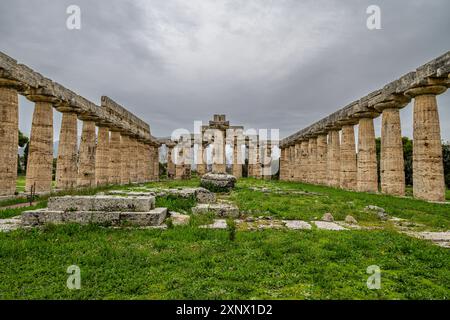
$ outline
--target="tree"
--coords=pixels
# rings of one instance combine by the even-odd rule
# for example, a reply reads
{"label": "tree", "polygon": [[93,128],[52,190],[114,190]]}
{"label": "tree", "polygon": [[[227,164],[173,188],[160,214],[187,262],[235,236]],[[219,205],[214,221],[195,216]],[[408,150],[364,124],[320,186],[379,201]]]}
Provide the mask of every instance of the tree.
{"label": "tree", "polygon": [[444,171],[445,181],[447,188],[450,188],[450,143],[448,142],[442,144],[443,151],[443,155]]}
{"label": "tree", "polygon": [[[405,181],[406,185],[413,185],[413,171],[412,173],[413,168],[412,164],[413,150],[413,141],[407,137],[402,137],[403,149],[404,165],[405,177]],[[380,166],[381,142],[381,138],[377,137],[376,140],[377,167],[378,176],[378,180],[380,183]]]}
{"label": "tree", "polygon": [[18,146],[22,148],[25,146],[24,153],[22,157],[19,154],[18,156],[17,169],[17,173],[20,175],[25,173],[26,171],[26,166],[28,155],[28,150],[29,138],[26,136],[19,130],[19,133]]}

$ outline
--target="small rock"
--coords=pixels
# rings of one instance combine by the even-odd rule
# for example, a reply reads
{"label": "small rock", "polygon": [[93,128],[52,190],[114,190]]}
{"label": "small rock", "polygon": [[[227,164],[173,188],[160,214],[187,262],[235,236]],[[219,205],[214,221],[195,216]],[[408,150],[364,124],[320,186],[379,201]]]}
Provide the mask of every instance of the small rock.
{"label": "small rock", "polygon": [[313,222],[317,227],[319,229],[336,231],[347,230],[347,229],[333,222],[319,221],[315,221]]}
{"label": "small rock", "polygon": [[384,208],[379,207],[374,205],[369,205],[367,206],[366,206],[364,210],[368,211],[366,210],[368,210],[380,212],[385,212]]}
{"label": "small rock", "polygon": [[255,220],[255,218],[253,217],[247,217],[245,220],[245,222],[254,222]]}
{"label": "small rock", "polygon": [[311,225],[308,223],[304,221],[300,220],[283,220],[282,222],[285,224],[286,228],[295,230],[308,229],[308,230],[311,229]]}
{"label": "small rock", "polygon": [[217,229],[226,229],[227,227],[227,225],[226,220],[222,219],[217,219],[215,220],[214,220],[213,224],[200,226],[200,228]]}
{"label": "small rock", "polygon": [[334,218],[332,214],[330,213],[325,213],[322,218],[322,221],[333,222],[334,220]]}
{"label": "small rock", "polygon": [[190,216],[189,215],[185,215],[175,212],[171,212],[170,214],[171,220],[172,218],[173,225],[177,226],[184,225],[188,225],[190,220]]}
{"label": "small rock", "polygon": [[356,224],[358,223],[356,219],[352,216],[351,215],[347,215],[345,218],[345,222],[349,224]]}

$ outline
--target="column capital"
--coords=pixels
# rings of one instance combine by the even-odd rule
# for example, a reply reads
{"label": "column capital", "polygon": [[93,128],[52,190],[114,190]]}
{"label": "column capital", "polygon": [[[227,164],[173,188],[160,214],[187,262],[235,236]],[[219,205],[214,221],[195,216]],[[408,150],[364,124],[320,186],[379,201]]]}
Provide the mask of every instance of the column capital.
{"label": "column capital", "polygon": [[429,86],[424,86],[412,88],[408,90],[404,93],[407,97],[413,98],[420,95],[438,95],[443,93],[447,90],[447,86],[441,85],[427,85]]}

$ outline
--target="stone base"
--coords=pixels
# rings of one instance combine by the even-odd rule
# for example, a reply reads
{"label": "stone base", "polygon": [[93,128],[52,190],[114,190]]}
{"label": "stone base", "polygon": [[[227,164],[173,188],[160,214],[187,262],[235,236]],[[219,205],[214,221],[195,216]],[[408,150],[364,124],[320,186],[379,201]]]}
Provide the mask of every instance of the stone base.
{"label": "stone base", "polygon": [[35,226],[49,224],[77,223],[82,224],[96,223],[116,226],[117,225],[148,226],[159,226],[165,220],[167,213],[167,208],[157,208],[147,212],[111,212],[89,211],[51,211],[47,209],[43,209],[23,212],[21,217],[22,225],[25,226]]}
{"label": "stone base", "polygon": [[89,211],[112,212],[147,212],[155,208],[155,197],[151,196],[137,197],[102,196],[101,196],[65,196],[61,197],[53,197],[48,199],[48,211]]}
{"label": "stone base", "polygon": [[211,191],[216,192],[225,192],[229,191],[234,188],[236,181],[236,177],[225,173],[208,173],[203,175],[201,179],[201,186]]}

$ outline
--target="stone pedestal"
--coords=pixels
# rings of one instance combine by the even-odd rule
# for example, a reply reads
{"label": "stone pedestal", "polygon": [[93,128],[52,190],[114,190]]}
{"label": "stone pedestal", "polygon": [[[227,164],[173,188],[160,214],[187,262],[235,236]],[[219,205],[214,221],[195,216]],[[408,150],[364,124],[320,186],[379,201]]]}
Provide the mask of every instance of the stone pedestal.
{"label": "stone pedestal", "polygon": [[413,142],[413,191],[414,197],[425,200],[432,201],[445,201],[445,186],[442,151],[439,117],[436,96],[446,91],[447,87],[435,85],[411,89],[406,94],[414,98]]}
{"label": "stone pedestal", "polygon": [[74,188],[77,186],[77,175],[78,171],[77,162],[78,153],[77,132],[77,114],[73,112],[63,112],[61,126],[59,142],[56,175],[56,185],[58,189],[62,189],[64,190]]}
{"label": "stone pedestal", "polygon": [[326,184],[327,162],[327,136],[326,134],[322,134],[317,137],[317,141],[316,172],[316,182],[319,184]]}
{"label": "stone pedestal", "polygon": [[357,176],[357,190],[361,192],[378,192],[378,183],[377,164],[376,151],[375,134],[374,130],[373,119],[371,118],[363,118],[359,119],[358,143]]}
{"label": "stone pedestal", "polygon": [[339,130],[330,130],[328,136],[327,162],[327,182],[329,186],[334,187],[340,187],[340,139]]}
{"label": "stone pedestal", "polygon": [[17,170],[18,148],[18,96],[15,82],[0,79],[0,196],[10,195],[14,195],[16,190]]}
{"label": "stone pedestal", "polygon": [[121,184],[124,185],[130,184],[131,180],[130,179],[130,154],[131,150],[130,143],[130,137],[122,134],[121,137],[121,169],[120,174],[121,180]]}
{"label": "stone pedestal", "polygon": [[96,164],[95,175],[96,185],[107,185],[109,182],[109,128],[100,126],[98,128],[98,134],[96,152]]}
{"label": "stone pedestal", "polygon": [[307,182],[309,174],[309,161],[308,150],[309,142],[305,140],[301,141],[300,150],[300,167],[301,165],[299,180],[302,182]]}
{"label": "stone pedestal", "polygon": [[[120,184],[121,160],[121,147],[120,149],[121,139],[120,132],[115,131],[111,131],[109,147],[110,151],[109,174],[109,184]],[[136,148],[138,148],[138,143],[136,140],[135,144]],[[137,150],[136,154],[138,154],[139,150]]]}
{"label": "stone pedestal", "polygon": [[308,169],[307,182],[313,184],[317,183],[317,141],[316,137],[314,137],[309,139],[308,144],[308,164],[309,162]]}
{"label": "stone pedestal", "polygon": [[35,193],[47,193],[51,192],[52,186],[53,151],[53,107],[52,102],[48,102],[44,97],[41,101],[37,96],[32,99],[36,101],[33,116],[30,140],[26,179],[26,184],[25,189],[28,193],[34,186]]}
{"label": "stone pedestal", "polygon": [[342,128],[342,140],[340,146],[340,165],[341,169],[340,174],[340,187],[344,189],[351,190],[356,190],[357,186],[357,171],[356,154],[355,145],[354,124],[345,124]]}
{"label": "stone pedestal", "polygon": [[405,193],[405,178],[404,167],[403,148],[401,130],[399,108],[390,107],[392,108],[387,108],[382,111],[381,149],[380,173],[381,177],[381,191],[387,194],[403,196]]}
{"label": "stone pedestal", "polygon": [[96,126],[94,121],[84,120],[80,145],[79,156],[78,184],[78,186],[83,187],[94,187],[95,185],[96,146]]}

